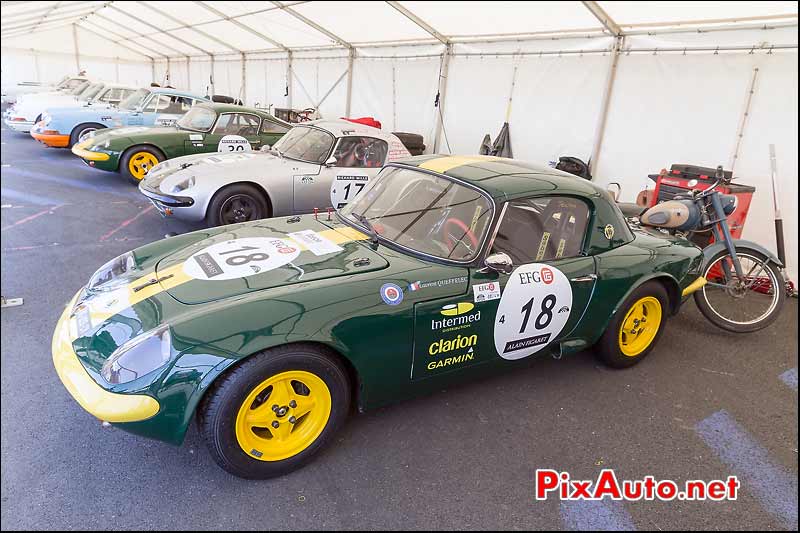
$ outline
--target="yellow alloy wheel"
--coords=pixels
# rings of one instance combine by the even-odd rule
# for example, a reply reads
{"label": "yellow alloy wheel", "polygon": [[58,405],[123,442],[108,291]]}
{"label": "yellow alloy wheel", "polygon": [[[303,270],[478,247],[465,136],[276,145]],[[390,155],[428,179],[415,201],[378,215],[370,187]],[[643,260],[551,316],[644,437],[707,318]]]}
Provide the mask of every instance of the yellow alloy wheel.
{"label": "yellow alloy wheel", "polygon": [[128,170],[133,177],[138,180],[142,180],[150,169],[159,163],[157,157],[151,153],[143,151],[132,154],[128,162]]}
{"label": "yellow alloy wheel", "polygon": [[235,430],[238,444],[249,456],[262,461],[279,461],[293,456],[301,452],[313,443],[325,428],[331,413],[331,394],[325,382],[314,374],[304,371],[286,371],[268,378],[253,389],[243,402],[237,414]]}
{"label": "yellow alloy wheel", "polygon": [[618,338],[619,346],[622,353],[629,357],[637,356],[648,348],[655,338],[659,330],[662,319],[662,308],[660,300],[652,296],[647,296],[636,301],[628,311],[621,325]]}

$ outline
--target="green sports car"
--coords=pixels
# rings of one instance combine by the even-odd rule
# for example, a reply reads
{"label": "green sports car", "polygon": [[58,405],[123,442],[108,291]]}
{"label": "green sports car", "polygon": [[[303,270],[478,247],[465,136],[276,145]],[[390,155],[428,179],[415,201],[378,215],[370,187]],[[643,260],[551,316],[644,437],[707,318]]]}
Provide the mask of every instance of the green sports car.
{"label": "green sports car", "polygon": [[179,444],[194,417],[215,461],[238,477],[267,478],[299,468],[329,442],[351,411],[374,408],[497,371],[517,369],[538,355],[562,356],[592,347],[606,364],[622,368],[639,362],[654,348],[669,316],[677,312],[684,296],[701,286],[701,250],[682,238],[630,228],[606,191],[560,171],[495,157],[446,157],[433,155],[388,164],[355,200],[338,212],[268,219],[193,232],[158,241],[117,257],[99,269],[66,307],[53,336],[53,358],[58,374],[71,395],[93,416],[135,434]]}
{"label": "green sports car", "polygon": [[122,173],[135,183],[140,182],[151,168],[164,160],[186,155],[214,152],[240,152],[260,149],[275,144],[292,126],[262,110],[231,104],[204,102],[195,105],[172,126],[152,127],[124,127],[95,132],[90,138],[73,146],[72,152],[92,167],[107,171]]}

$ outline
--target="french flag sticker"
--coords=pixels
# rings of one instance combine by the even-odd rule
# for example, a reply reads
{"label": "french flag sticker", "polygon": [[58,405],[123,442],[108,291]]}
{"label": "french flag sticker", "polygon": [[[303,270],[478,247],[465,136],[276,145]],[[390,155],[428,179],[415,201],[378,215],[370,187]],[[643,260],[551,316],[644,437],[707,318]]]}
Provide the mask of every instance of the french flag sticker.
{"label": "french flag sticker", "polygon": [[409,285],[408,288],[411,292],[416,291],[420,289],[420,282],[418,281]]}

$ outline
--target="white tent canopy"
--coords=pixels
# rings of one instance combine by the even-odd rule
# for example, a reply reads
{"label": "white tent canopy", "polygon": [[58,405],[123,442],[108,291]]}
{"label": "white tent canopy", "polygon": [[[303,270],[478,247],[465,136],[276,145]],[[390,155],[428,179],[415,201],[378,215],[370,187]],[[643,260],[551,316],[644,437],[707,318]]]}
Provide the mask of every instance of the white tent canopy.
{"label": "white tent canopy", "polygon": [[144,85],[154,81],[203,94],[217,93],[241,97],[251,105],[318,109],[323,116],[375,116],[386,128],[423,134],[429,151],[475,154],[485,133],[496,134],[504,121],[509,121],[514,156],[543,164],[568,154],[589,161],[597,184],[621,183],[623,200],[632,201],[640,190],[654,185],[646,176],[674,163],[732,167],[739,180],[757,188],[743,236],[774,249],[768,144],[776,144],[790,274],[797,281],[797,2],[780,1],[668,2],[600,1],[596,2],[282,1],[77,1],[3,1],[0,22],[3,84],[30,81],[50,82],[83,69],[92,77]]}

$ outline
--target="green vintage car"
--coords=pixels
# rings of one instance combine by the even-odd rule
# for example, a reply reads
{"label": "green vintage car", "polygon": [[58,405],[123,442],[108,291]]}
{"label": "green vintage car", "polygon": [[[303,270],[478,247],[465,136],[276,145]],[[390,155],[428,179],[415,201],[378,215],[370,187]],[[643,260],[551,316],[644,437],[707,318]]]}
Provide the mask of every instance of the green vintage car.
{"label": "green vintage car", "polygon": [[195,105],[172,126],[150,127],[127,127],[98,131],[90,138],[73,146],[72,152],[92,167],[111,172],[120,172],[137,184],[141,181],[149,170],[162,161],[185,155],[215,152],[238,152],[256,150],[275,144],[292,126],[262,110],[231,104],[204,102]]}
{"label": "green vintage car", "polygon": [[126,431],[179,445],[194,417],[214,459],[230,473],[247,478],[267,478],[298,468],[329,443],[350,412],[381,406],[495,372],[517,369],[538,355],[561,356],[590,348],[608,365],[625,368],[640,361],[654,348],[668,317],[677,312],[684,296],[701,286],[701,250],[682,238],[630,228],[608,194],[590,182],[556,170],[502,158],[421,156],[388,164],[355,200],[338,212],[268,219],[193,232],[158,241],[115,258],[97,271],[64,310],[53,339],[53,359],[60,378],[73,397],[91,414]]}

